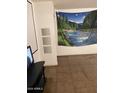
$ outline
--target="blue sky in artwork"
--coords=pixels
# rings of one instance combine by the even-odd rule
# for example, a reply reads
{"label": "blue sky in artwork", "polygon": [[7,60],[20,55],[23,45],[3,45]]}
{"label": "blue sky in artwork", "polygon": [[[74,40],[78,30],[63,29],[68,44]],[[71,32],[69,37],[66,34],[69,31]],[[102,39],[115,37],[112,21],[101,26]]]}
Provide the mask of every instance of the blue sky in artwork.
{"label": "blue sky in artwork", "polygon": [[74,13],[70,13],[58,12],[57,14],[60,16],[66,16],[68,20],[69,21],[77,23],[83,23],[84,20],[88,13],[86,12]]}

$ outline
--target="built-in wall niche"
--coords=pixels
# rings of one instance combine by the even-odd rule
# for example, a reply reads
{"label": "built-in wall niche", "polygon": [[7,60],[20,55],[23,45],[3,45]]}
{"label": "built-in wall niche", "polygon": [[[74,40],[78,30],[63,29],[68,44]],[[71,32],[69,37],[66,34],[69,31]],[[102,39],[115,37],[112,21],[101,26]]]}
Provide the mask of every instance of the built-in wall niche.
{"label": "built-in wall niche", "polygon": [[52,49],[51,46],[44,46],[43,49],[44,47],[44,51],[45,55],[47,53],[52,53]]}
{"label": "built-in wall niche", "polygon": [[49,28],[42,28],[41,30],[42,36],[46,36],[50,35],[50,32]]}
{"label": "built-in wall niche", "polygon": [[42,37],[43,43],[43,45],[51,45],[51,41],[50,37]]}
{"label": "built-in wall niche", "polygon": [[44,50],[44,54],[48,53],[52,53],[51,41],[50,30],[49,28],[42,28],[41,31],[42,36],[41,34],[41,36],[43,44],[44,45],[42,45]]}

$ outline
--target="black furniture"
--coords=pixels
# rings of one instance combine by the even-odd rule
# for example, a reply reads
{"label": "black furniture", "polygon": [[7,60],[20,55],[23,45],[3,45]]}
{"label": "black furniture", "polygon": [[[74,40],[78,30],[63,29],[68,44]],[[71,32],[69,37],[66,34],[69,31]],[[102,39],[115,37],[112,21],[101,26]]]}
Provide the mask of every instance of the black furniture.
{"label": "black furniture", "polygon": [[34,63],[34,61],[32,51],[30,46],[28,46],[27,49],[27,93],[42,93],[44,89],[44,87],[46,80],[44,70],[44,63],[46,62],[42,61]]}
{"label": "black furniture", "polygon": [[44,89],[45,81],[44,66],[43,67],[44,63],[45,62],[39,62],[35,63],[28,69],[27,74],[27,92],[30,93],[42,93],[43,89]]}

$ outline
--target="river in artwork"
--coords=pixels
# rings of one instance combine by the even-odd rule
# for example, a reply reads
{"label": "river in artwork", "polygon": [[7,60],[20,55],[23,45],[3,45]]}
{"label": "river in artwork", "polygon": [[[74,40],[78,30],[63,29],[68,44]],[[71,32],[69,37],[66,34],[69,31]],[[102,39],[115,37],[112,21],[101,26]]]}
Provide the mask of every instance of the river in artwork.
{"label": "river in artwork", "polygon": [[66,37],[73,45],[74,46],[82,46],[86,45],[95,44],[97,43],[97,32],[84,32],[77,30],[79,31],[67,32],[65,33]]}

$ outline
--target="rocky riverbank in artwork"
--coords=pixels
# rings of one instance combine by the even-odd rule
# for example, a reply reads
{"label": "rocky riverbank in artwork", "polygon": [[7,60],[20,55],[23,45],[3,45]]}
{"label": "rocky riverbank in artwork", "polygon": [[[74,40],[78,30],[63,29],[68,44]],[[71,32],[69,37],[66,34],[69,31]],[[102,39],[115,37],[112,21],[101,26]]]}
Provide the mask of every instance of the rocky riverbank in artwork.
{"label": "rocky riverbank in artwork", "polygon": [[95,44],[97,43],[97,32],[84,32],[80,31],[77,31],[73,32],[66,32],[65,35],[69,42],[72,42],[70,43],[74,46],[82,46],[86,45]]}

